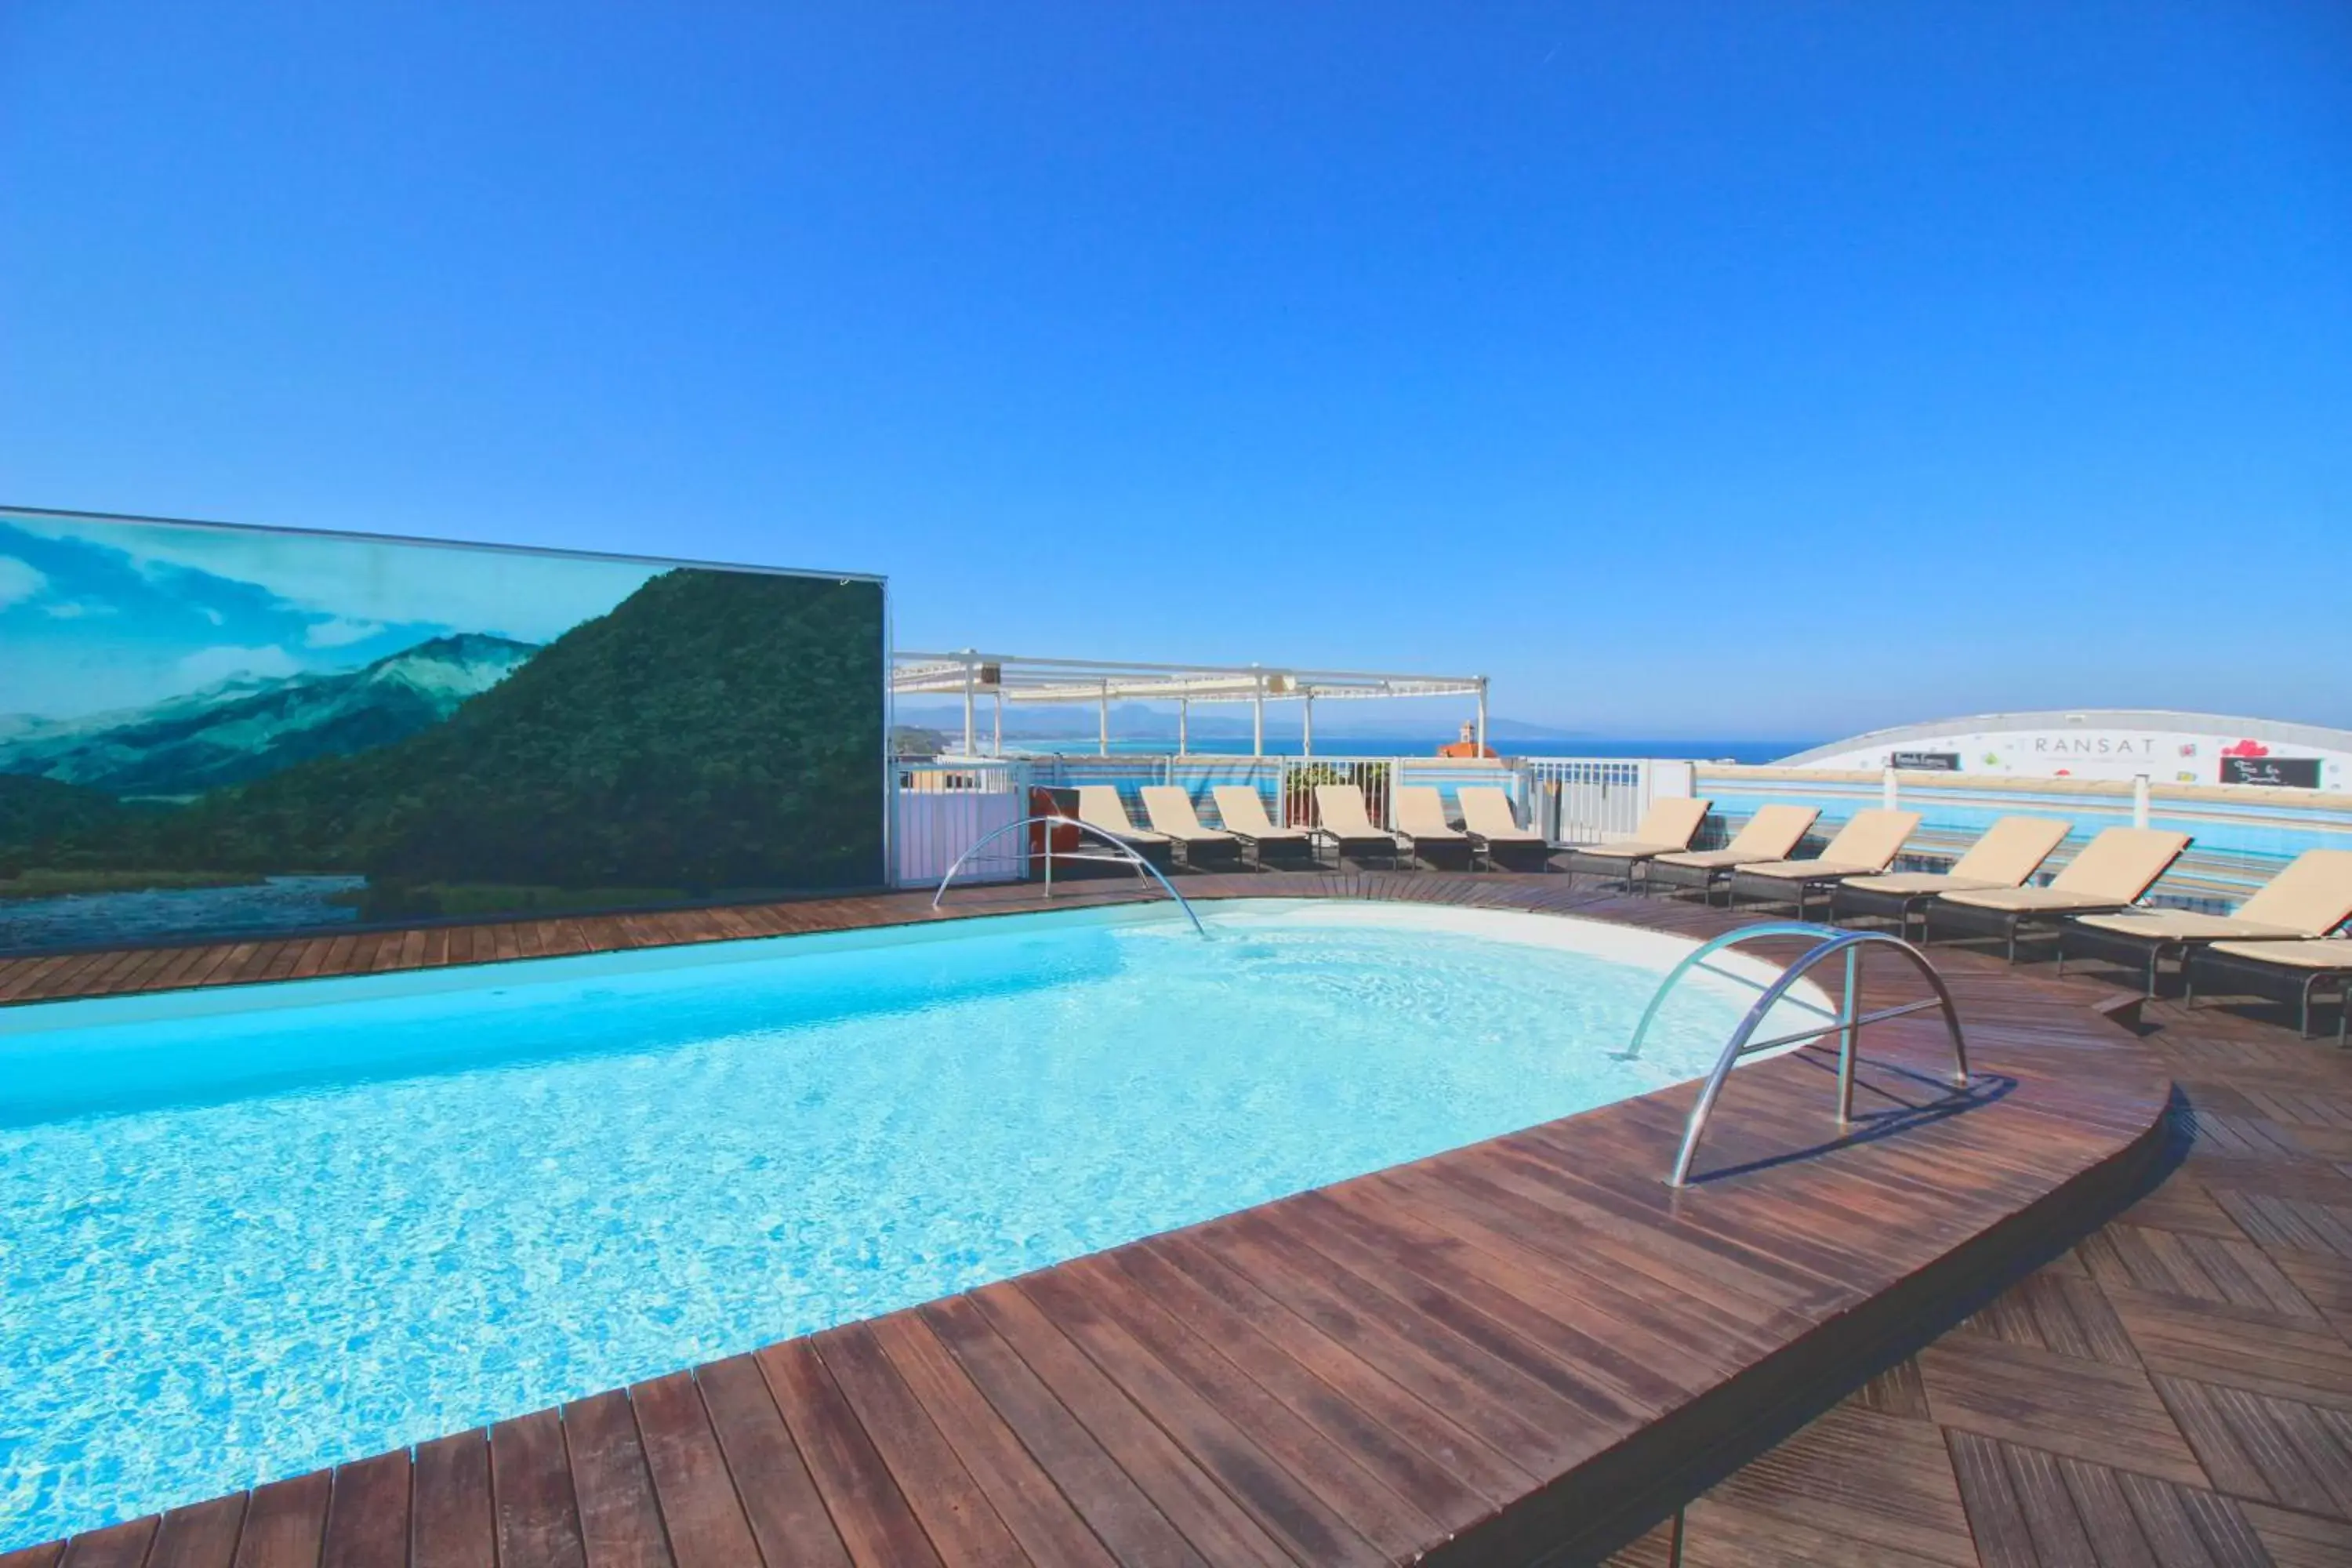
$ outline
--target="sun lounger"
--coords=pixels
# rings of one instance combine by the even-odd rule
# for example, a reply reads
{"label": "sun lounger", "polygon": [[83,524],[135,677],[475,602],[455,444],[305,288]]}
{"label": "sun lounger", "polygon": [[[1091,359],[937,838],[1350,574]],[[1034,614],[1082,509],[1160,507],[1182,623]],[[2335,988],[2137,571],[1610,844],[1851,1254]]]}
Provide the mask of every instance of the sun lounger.
{"label": "sun lounger", "polygon": [[1311,831],[1332,843],[1340,859],[1377,854],[1385,857],[1393,868],[1401,863],[1402,850],[1399,837],[1371,823],[1362,793],[1359,785],[1345,784],[1319,784],[1313,786],[1319,826]]}
{"label": "sun lounger", "polygon": [[1820,816],[1816,808],[1778,804],[1760,806],[1723,849],[1670,852],[1649,858],[1643,887],[1654,880],[1676,886],[1697,886],[1711,905],[1713,888],[1727,883],[1738,867],[1783,861]]}
{"label": "sun lounger", "polygon": [[1470,868],[1477,849],[1470,836],[1447,823],[1440,792],[1432,785],[1399,785],[1394,795],[1399,837],[1405,841],[1412,856],[1434,867],[1449,864]]}
{"label": "sun lounger", "polygon": [[2352,917],[2352,850],[2314,849],[2302,854],[2227,917],[2173,910],[2079,916],[2066,921],[2059,938],[2061,972],[2069,953],[2122,951],[2144,963],[2147,995],[2156,995],[2165,955],[2178,952],[2183,970],[2192,948],[2215,942],[2289,942],[2326,937]]}
{"label": "sun lounger", "polygon": [[1172,842],[1165,836],[1134,827],[1115,788],[1108,785],[1080,785],[1077,792],[1079,796],[1078,819],[1083,823],[1104,831],[1155,864],[1164,868],[1172,862]]}
{"label": "sun lounger", "polygon": [[1646,869],[1647,861],[1659,855],[1687,850],[1712,802],[1681,796],[1654,801],[1643,816],[1631,838],[1577,847],[1568,852],[1568,871],[1596,870],[1631,886],[1636,869]]}
{"label": "sun lounger", "polygon": [[2338,1013],[2337,1043],[2340,1047],[2352,1038],[2352,938],[2310,941],[2218,941],[2191,952],[2186,962],[2192,1002],[2195,982],[2235,974],[2255,978],[2263,983],[2284,982],[2293,985],[2299,999],[2298,1027],[2305,1037],[2310,1037],[2314,1001],[2318,992],[2332,986]]}
{"label": "sun lounger", "polygon": [[1926,935],[1937,924],[1956,924],[1967,929],[1997,931],[2005,937],[2007,955],[2013,963],[2020,929],[2032,923],[2056,928],[2065,916],[2116,911],[2135,905],[2188,847],[2189,836],[2168,830],[2114,827],[2102,830],[2046,887],[1958,890],[1940,894],[1926,911]]}
{"label": "sun lounger", "polygon": [[1219,864],[1238,864],[1242,858],[1243,838],[1232,832],[1207,828],[1200,822],[1190,794],[1181,786],[1150,784],[1140,789],[1141,801],[1153,831],[1171,840],[1182,852],[1186,867],[1195,868]]}
{"label": "sun lounger", "polygon": [[1517,825],[1508,795],[1496,785],[1464,785],[1455,792],[1465,817],[1465,830],[1492,867],[1542,870],[1549,867],[1552,847],[1541,834]]}
{"label": "sun lounger", "polygon": [[1869,808],[1856,811],[1840,828],[1817,858],[1736,866],[1727,889],[1727,903],[1736,904],[1742,893],[1764,902],[1794,902],[1799,921],[1806,920],[1811,898],[1815,889],[1832,889],[1847,878],[1883,874],[1919,824],[1920,813]]}
{"label": "sun lounger", "polygon": [[2021,888],[2071,831],[2072,824],[2057,819],[2013,815],[1997,821],[1944,873],[1899,873],[1844,879],[1832,896],[1832,921],[1850,910],[1864,913],[1895,913],[1900,934],[1908,941],[1913,916],[1943,892]]}
{"label": "sun lounger", "polygon": [[1315,856],[1312,837],[1306,830],[1275,826],[1266,813],[1263,797],[1255,788],[1245,785],[1217,785],[1211,790],[1223,829],[1242,840],[1262,869],[1270,859],[1279,862],[1313,864]]}

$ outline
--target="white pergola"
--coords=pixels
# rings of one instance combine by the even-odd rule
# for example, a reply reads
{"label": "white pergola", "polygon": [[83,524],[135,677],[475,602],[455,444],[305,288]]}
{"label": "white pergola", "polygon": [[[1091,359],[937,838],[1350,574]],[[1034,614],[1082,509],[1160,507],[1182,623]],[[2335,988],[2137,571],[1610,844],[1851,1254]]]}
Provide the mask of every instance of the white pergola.
{"label": "white pergola", "polygon": [[981,698],[991,699],[995,711],[990,754],[1001,754],[1005,703],[1097,705],[1099,752],[1108,754],[1109,708],[1113,700],[1174,701],[1178,715],[1178,755],[1189,751],[1189,710],[1192,703],[1249,703],[1253,710],[1253,754],[1264,755],[1265,704],[1296,700],[1303,705],[1303,751],[1312,755],[1313,711],[1316,701],[1466,695],[1476,699],[1475,738],[1481,748],[1486,742],[1487,678],[1484,676],[1433,676],[1274,667],[1158,664],[1037,658],[967,650],[945,653],[901,651],[894,654],[893,694],[961,696],[963,705],[963,755],[978,755],[977,711]]}

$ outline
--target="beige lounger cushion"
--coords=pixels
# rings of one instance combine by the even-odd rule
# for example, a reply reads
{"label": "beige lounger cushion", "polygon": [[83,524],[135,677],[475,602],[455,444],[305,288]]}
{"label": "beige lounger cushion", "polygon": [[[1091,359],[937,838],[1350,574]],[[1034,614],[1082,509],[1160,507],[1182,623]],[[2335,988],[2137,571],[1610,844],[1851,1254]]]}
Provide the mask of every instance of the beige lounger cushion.
{"label": "beige lounger cushion", "polygon": [[1817,859],[1826,876],[1830,868],[1851,868],[1856,874],[1883,872],[1917,827],[1922,816],[1916,812],[1870,808],[1857,811],[1838,829]]}
{"label": "beige lounger cushion", "polygon": [[2054,887],[1961,890],[1943,895],[1947,902],[2004,912],[2025,913],[2098,912],[2124,907],[2129,902],[2116,896],[2063,889]]}
{"label": "beige lounger cushion", "polygon": [[1948,873],[1896,873],[1846,879],[1845,887],[1889,896],[1917,897],[1954,892],[2021,887],[2072,830],[2069,823],[2058,819],[2016,816],[1999,819],[1958,858]]}
{"label": "beige lounger cushion", "polygon": [[2229,940],[2214,943],[2210,951],[2289,968],[2310,970],[2352,969],[2352,938],[2320,941],[2241,942]]}
{"label": "beige lounger cushion", "polygon": [[1686,851],[1654,857],[1657,863],[1711,869],[1784,860],[1818,818],[1818,809],[1783,805],[1768,805],[1759,808],[1724,848],[1707,851]]}
{"label": "beige lounger cushion", "polygon": [[1575,847],[1571,852],[1580,856],[1629,859],[1643,859],[1676,852],[1681,846],[1660,843],[1649,843],[1630,840]]}
{"label": "beige lounger cushion", "polygon": [[1360,788],[1351,784],[1319,784],[1313,786],[1322,830],[1338,838],[1355,841],[1380,840],[1393,842],[1393,835],[1371,824]]}
{"label": "beige lounger cushion", "polygon": [[2330,933],[2352,916],[2352,849],[2315,849],[2305,852],[2234,911],[2238,920],[2285,927],[2299,936],[2320,937]]}
{"label": "beige lounger cushion", "polygon": [[1255,789],[1245,785],[1213,785],[1212,793],[1225,828],[1245,837],[1265,841],[1304,840],[1309,836],[1302,829],[1276,826],[1265,813],[1264,799]]}
{"label": "beige lounger cushion", "polygon": [[1465,785],[1457,790],[1457,800],[1462,806],[1466,830],[1489,842],[1542,844],[1546,842],[1542,835],[1517,826],[1507,794],[1496,785]]}
{"label": "beige lounger cushion", "polygon": [[2294,938],[2309,934],[2284,927],[2190,911],[2165,910],[2078,917],[2077,925],[2149,941],[2164,942],[2238,939]]}
{"label": "beige lounger cushion", "polygon": [[2234,916],[2225,917],[2175,910],[2139,911],[2080,919],[2079,925],[2151,941],[2172,942],[2316,938],[2325,936],[2352,915],[2352,851],[2322,849],[2305,852],[2240,906]]}
{"label": "beige lounger cushion", "polygon": [[1400,831],[1416,840],[1467,842],[1467,836],[1446,823],[1440,792],[1432,785],[1398,786],[1395,796],[1395,805]]}
{"label": "beige lounger cushion", "polygon": [[1962,878],[1957,874],[1922,873],[1895,873],[1849,879],[1844,883],[1844,887],[1895,896],[1927,896],[1950,892],[2011,887],[2015,884],[1984,879]]}
{"label": "beige lounger cushion", "polygon": [[1778,859],[1738,866],[1740,876],[1759,876],[1793,882],[1835,880],[1883,872],[1920,822],[1920,814],[1874,808],[1856,812],[1831,840],[1818,858],[1808,860]]}
{"label": "beige lounger cushion", "polygon": [[1145,843],[1167,842],[1163,835],[1136,828],[1129,818],[1115,788],[1108,785],[1084,785],[1079,787],[1079,820],[1119,837]]}
{"label": "beige lounger cushion", "polygon": [[1628,840],[1618,842],[1626,846],[1658,846],[1656,852],[1686,849],[1702,824],[1712,801],[1687,797],[1672,797],[1654,801]]}
{"label": "beige lounger cushion", "polygon": [[1665,864],[1702,869],[1722,869],[1759,863],[1748,858],[1738,849],[1727,847],[1709,851],[1687,851],[1662,854],[1653,858],[1653,864]]}
{"label": "beige lounger cushion", "polygon": [[2101,831],[2047,887],[1957,891],[1945,895],[1948,902],[2010,913],[2101,912],[2132,906],[2187,847],[2189,836],[2173,831],[2111,826]]}
{"label": "beige lounger cushion", "polygon": [[1232,833],[1206,828],[1199,820],[1189,794],[1181,787],[1171,785],[1144,786],[1139,794],[1152,829],[1186,844],[1229,842],[1237,841]]}
{"label": "beige lounger cushion", "polygon": [[1873,866],[1837,865],[1824,857],[1817,859],[1780,861],[1742,865],[1737,868],[1741,876],[1759,876],[1794,882],[1807,880],[1836,880],[1870,875],[1880,868]]}
{"label": "beige lounger cushion", "polygon": [[2117,906],[2135,903],[2188,847],[2189,836],[2178,832],[2143,828],[2112,827],[2102,830],[2053,880],[2048,890],[2098,897]]}
{"label": "beige lounger cushion", "polygon": [[2023,885],[2072,830],[2072,824],[2059,819],[2013,815],[1998,820],[1952,865],[1949,875],[1962,885],[1972,882],[1990,887],[2016,887]]}

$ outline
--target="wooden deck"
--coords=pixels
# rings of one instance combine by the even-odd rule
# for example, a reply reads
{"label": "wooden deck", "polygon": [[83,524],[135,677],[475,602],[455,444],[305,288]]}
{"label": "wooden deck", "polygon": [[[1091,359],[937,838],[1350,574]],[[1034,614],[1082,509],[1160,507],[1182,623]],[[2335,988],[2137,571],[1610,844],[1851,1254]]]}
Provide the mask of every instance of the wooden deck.
{"label": "wooden deck", "polygon": [[[2194,1190],[2064,1251],[2141,1185],[2162,1148],[2170,1067],[2199,1087],[2300,1053],[2280,1029],[2140,1045],[2092,1006],[2108,993],[1952,952],[1946,962],[1986,1087],[1956,1110],[1933,1081],[1941,1030],[1918,1017],[1872,1031],[1862,1109],[1872,1135],[1828,1143],[1831,1079],[1811,1052],[1744,1068],[1720,1108],[1702,1169],[1733,1173],[1678,1196],[1661,1184],[1691,1089],[1673,1089],[1180,1230],[968,1293],[381,1457],[3,1557],[0,1565],[720,1563],[1582,1562],[1606,1555],[1690,1499],[1688,1562],[2263,1561],[2226,1552],[2304,1540],[2327,1562],[2326,1500],[2342,1519],[2352,1433],[2352,1107],[2300,1079],[2198,1106]],[[929,920],[919,897],[760,908],[0,963],[0,997],[26,1000]],[[1731,923],[1720,911],[1577,893],[1560,878],[1411,875],[1190,878],[1194,895],[1299,893],[1568,910],[1698,934]],[[1038,907],[1034,893],[972,891],[956,908]],[[1653,1532],[1620,1560],[1664,1562],[1666,1537]],[[1888,965],[1884,999],[1912,994]]]}
{"label": "wooden deck", "polygon": [[[1692,1568],[1843,1563],[1905,1565],[2251,1564],[2328,1568],[2352,1563],[2352,1055],[2279,1026],[2276,1010],[2166,1004],[2145,1009],[2143,1043],[2178,1083],[2174,1139],[2160,1183],[2116,1219],[1691,1505],[1682,1561]],[[1669,1562],[1670,1526],[1612,1560],[1622,1568],[1661,1568]]]}

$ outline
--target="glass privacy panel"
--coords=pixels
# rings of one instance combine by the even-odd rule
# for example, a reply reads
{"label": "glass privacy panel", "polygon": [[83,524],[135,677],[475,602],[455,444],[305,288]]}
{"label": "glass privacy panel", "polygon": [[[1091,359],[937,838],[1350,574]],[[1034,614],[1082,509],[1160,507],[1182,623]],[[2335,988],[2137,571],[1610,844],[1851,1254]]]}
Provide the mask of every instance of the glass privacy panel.
{"label": "glass privacy panel", "polygon": [[885,592],[880,580],[121,518],[0,510],[0,951],[162,943],[203,937],[644,908],[875,886],[882,881]]}

